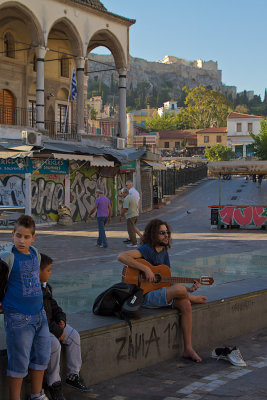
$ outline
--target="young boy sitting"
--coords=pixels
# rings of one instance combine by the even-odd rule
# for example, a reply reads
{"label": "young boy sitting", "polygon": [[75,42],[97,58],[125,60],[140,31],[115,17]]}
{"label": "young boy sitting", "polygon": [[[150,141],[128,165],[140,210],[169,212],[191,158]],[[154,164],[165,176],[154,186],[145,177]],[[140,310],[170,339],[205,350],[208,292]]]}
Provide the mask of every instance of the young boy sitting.
{"label": "young boy sitting", "polygon": [[22,215],[15,223],[12,235],[14,244],[5,250],[0,256],[7,264],[9,275],[7,283],[7,288],[2,303],[0,306],[0,311],[4,310],[4,316],[6,335],[6,340],[8,359],[8,368],[7,372],[9,387],[9,396],[10,400],[19,400],[23,378],[28,374],[28,369],[30,369],[31,379],[31,394],[29,399],[42,400],[48,400],[42,389],[42,384],[44,371],[47,367],[50,357],[50,341],[49,332],[46,315],[43,306],[43,297],[39,277],[39,256],[38,250],[31,246],[35,239],[35,225],[34,221],[30,216]]}
{"label": "young boy sitting", "polygon": [[82,362],[81,358],[80,339],[79,333],[74,329],[70,325],[66,324],[66,315],[59,306],[53,296],[51,286],[47,283],[51,275],[52,264],[53,260],[48,256],[41,253],[40,274],[39,274],[42,287],[44,306],[46,313],[50,332],[51,344],[51,358],[46,373],[46,379],[50,396],[52,400],[64,400],[64,397],[62,393],[62,388],[60,374],[60,365],[61,343],[66,345],[67,378],[66,383],[83,392],[90,391],[81,381],[79,374]]}

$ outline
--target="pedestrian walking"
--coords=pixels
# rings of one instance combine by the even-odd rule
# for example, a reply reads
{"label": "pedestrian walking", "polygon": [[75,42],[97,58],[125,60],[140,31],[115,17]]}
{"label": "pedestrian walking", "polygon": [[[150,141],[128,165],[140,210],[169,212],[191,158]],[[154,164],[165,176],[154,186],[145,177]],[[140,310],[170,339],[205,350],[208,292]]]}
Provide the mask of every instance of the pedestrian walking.
{"label": "pedestrian walking", "polygon": [[96,191],[98,197],[95,201],[95,204],[94,208],[90,211],[89,216],[90,216],[97,211],[97,219],[99,235],[97,241],[97,246],[99,247],[106,248],[108,247],[106,235],[105,231],[105,227],[106,223],[110,223],[111,219],[111,207],[110,200],[105,196],[104,195],[104,191],[101,189],[99,187]]}
{"label": "pedestrian walking", "polygon": [[121,192],[124,199],[121,213],[120,219],[121,223],[125,215],[127,222],[127,228],[129,236],[131,242],[126,246],[131,247],[137,247],[136,231],[135,226],[137,222],[138,218],[138,206],[135,198],[133,195],[129,194],[129,190],[127,188],[122,188]]}
{"label": "pedestrian walking", "polygon": [[[129,191],[129,194],[134,196],[136,200],[138,208],[138,215],[140,212],[140,195],[138,191],[134,188],[133,183],[132,181],[128,180],[126,183],[126,187]],[[142,234],[141,232],[135,224],[135,230],[137,234],[140,238],[142,238]],[[130,244],[130,239],[129,238],[125,240],[123,241]]]}

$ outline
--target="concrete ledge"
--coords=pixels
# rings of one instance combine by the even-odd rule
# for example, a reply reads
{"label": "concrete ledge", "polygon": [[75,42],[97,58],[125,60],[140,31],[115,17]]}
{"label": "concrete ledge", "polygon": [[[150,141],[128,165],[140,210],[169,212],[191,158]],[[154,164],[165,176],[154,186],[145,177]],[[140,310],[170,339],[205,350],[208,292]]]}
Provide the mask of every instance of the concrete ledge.
{"label": "concrete ledge", "polygon": [[[91,385],[159,362],[181,354],[183,345],[178,312],[170,309],[150,310],[144,309],[142,318],[133,322],[132,333],[127,323],[112,317],[101,317],[95,316],[90,312],[82,312],[69,315],[68,322],[78,330],[81,336],[83,364],[82,375],[87,385]],[[198,351],[204,348],[227,344],[233,344],[232,339],[237,336],[263,328],[267,326],[267,277],[243,280],[199,290],[199,293],[207,295],[209,299],[208,303],[193,306],[193,344]],[[1,391],[0,400],[7,400],[7,383],[5,375],[7,360],[5,351],[0,352],[0,383]]]}

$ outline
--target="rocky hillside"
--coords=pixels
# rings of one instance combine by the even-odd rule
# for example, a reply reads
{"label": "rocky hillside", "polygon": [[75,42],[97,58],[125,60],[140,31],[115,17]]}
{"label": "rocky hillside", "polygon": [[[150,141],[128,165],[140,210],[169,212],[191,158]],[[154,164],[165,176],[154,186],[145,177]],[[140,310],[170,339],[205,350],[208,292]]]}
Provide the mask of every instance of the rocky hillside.
{"label": "rocky hillside", "polygon": [[[217,67],[217,63],[212,61],[204,62],[200,60],[194,62],[190,62],[174,57],[165,57],[164,62],[149,62],[143,59],[130,57],[130,69],[127,75],[127,82],[128,88],[132,87],[135,88],[139,82],[145,81],[150,83],[151,90],[166,86],[170,87],[170,91],[177,92],[181,91],[184,86],[191,88],[199,86],[201,84],[211,89],[215,89],[220,91],[227,95],[231,95],[234,99],[236,95],[236,87],[223,85],[221,79],[221,72]],[[88,66],[89,71],[96,71],[110,68],[107,66],[91,61],[92,60],[108,64],[114,67],[114,58],[110,55],[102,55],[90,54]],[[103,82],[110,87],[112,83],[117,83],[118,79],[118,75],[116,71],[108,71],[104,72],[94,72],[88,75],[90,79],[99,80]],[[166,58],[171,59],[170,63],[164,63]]]}

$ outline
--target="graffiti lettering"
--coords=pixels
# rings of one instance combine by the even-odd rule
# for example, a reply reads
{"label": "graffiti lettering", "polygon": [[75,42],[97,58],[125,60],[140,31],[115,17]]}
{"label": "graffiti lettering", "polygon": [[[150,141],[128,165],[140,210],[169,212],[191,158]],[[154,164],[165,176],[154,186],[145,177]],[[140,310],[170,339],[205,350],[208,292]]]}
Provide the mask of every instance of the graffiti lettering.
{"label": "graffiti lettering", "polygon": [[71,183],[71,201],[72,217],[74,221],[79,219],[86,220],[90,211],[94,207],[94,203],[96,198],[96,193],[95,191],[98,186],[103,188],[106,196],[112,201],[113,195],[113,182],[112,178],[104,178],[99,175],[95,169],[89,178],[87,170],[80,170],[74,174],[76,175]]}
{"label": "graffiti lettering", "polygon": [[178,322],[174,321],[173,323],[169,323],[163,332],[162,342],[160,336],[157,332],[154,326],[151,329],[149,336],[147,340],[145,340],[145,333],[136,333],[133,335],[119,337],[114,340],[119,346],[116,357],[117,362],[128,359],[128,360],[142,358],[148,358],[150,353],[156,353],[159,357],[161,354],[160,345],[166,345],[169,349],[176,350],[179,346],[178,341],[178,337],[179,327]]}
{"label": "graffiti lettering", "polygon": [[65,193],[64,192],[64,187],[62,183],[57,183],[50,181],[46,181],[42,178],[40,178],[32,182],[32,212],[37,215],[39,215],[43,212],[47,213],[52,212],[56,212],[60,204],[64,202]]}

